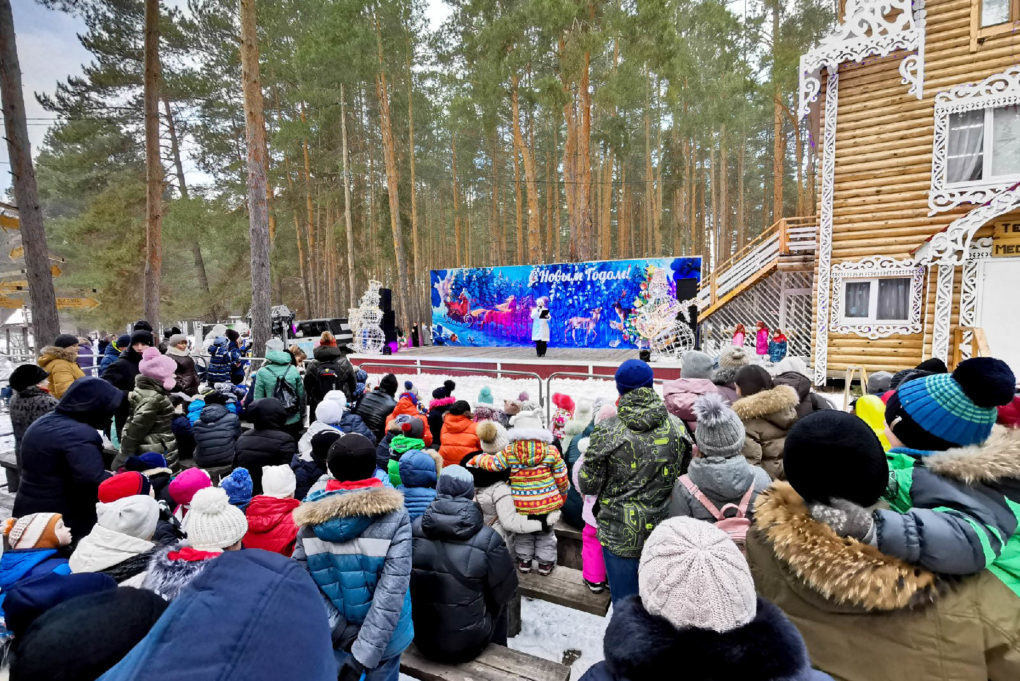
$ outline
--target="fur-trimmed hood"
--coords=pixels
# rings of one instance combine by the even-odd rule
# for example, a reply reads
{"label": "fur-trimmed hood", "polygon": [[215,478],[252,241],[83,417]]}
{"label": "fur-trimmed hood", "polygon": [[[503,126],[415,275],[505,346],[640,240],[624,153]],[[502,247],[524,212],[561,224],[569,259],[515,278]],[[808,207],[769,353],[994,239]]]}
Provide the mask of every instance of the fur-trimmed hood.
{"label": "fur-trimmed hood", "polygon": [[175,544],[156,550],[149,562],[143,588],[154,592],[169,601],[177,597],[181,590],[200,574],[210,562],[212,558],[194,561],[184,560],[171,560],[168,554],[181,550],[181,544]]}
{"label": "fur-trimmed hood", "polygon": [[931,453],[924,457],[923,462],[926,468],[939,475],[958,480],[968,485],[993,483],[1000,480],[1020,477],[1020,430],[1010,429],[1000,426],[995,426],[989,438],[982,444],[956,448],[941,452]]}
{"label": "fur-trimmed hood", "polygon": [[[796,417],[795,408],[800,403],[800,399],[795,389],[786,385],[778,385],[771,389],[762,391],[750,396],[740,398],[732,404],[732,409],[744,423],[759,418],[771,421],[782,428],[788,428]],[[786,418],[792,415],[792,419]]]}
{"label": "fur-trimmed hood", "polygon": [[321,526],[332,521],[366,520],[366,525],[375,517],[384,515],[403,508],[403,495],[395,489],[387,487],[373,487],[362,490],[346,491],[311,492],[304,503],[293,511],[294,522],[298,527],[311,526]]}
{"label": "fur-trimmed hood", "polygon": [[829,526],[812,518],[804,501],[788,482],[775,482],[770,488],[759,495],[754,508],[754,527],[782,564],[813,592],[836,604],[871,611],[891,611],[925,606],[937,599],[940,583],[935,574],[882,553],[877,548],[853,539],[839,537]]}
{"label": "fur-trimmed hood", "polygon": [[827,678],[812,671],[804,642],[794,625],[773,604],[758,598],[756,618],[744,626],[723,633],[693,628],[677,630],[668,621],[647,612],[638,596],[630,596],[618,604],[606,632],[604,651],[607,669],[614,679],[653,679],[674,677],[679,671],[684,681],[713,681],[719,679],[741,679],[745,681],[804,681]]}
{"label": "fur-trimmed hood", "polygon": [[452,397],[447,397],[438,399],[434,399],[429,402],[428,408],[430,412],[434,409],[439,408],[446,407],[450,407],[456,402],[456,398]]}
{"label": "fur-trimmed hood", "polygon": [[554,436],[551,431],[543,428],[526,428],[512,428],[507,431],[507,436],[510,442],[525,441],[536,441],[551,444],[554,440]]}
{"label": "fur-trimmed hood", "polygon": [[72,363],[77,363],[78,355],[77,350],[79,346],[74,346],[67,348],[61,348],[54,346],[45,346],[41,352],[38,361],[39,366],[45,369],[47,366],[55,360],[61,360]]}

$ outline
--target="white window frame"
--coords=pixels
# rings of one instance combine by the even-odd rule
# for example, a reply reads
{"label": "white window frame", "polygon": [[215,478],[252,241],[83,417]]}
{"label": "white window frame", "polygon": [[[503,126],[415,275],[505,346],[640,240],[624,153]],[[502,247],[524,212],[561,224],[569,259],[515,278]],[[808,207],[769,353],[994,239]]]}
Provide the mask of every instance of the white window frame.
{"label": "white window frame", "polygon": [[[982,187],[992,183],[1000,183],[1013,184],[1020,179],[1020,170],[1010,175],[1003,175],[995,176],[991,174],[993,159],[995,151],[994,126],[994,111],[1004,106],[988,107],[983,110],[983,118],[982,179],[978,180],[946,183],[946,188],[955,189],[977,187]],[[947,166],[946,171],[948,174],[948,145],[947,148]],[[947,131],[947,146],[949,140]]]}
{"label": "white window frame", "polygon": [[[830,331],[839,334],[853,334],[872,339],[884,338],[889,336],[922,333],[921,322],[925,268],[909,260],[898,260],[883,256],[874,256],[857,261],[840,263],[832,267],[831,280],[833,300]],[[879,279],[910,278],[911,282],[909,297],[908,319],[877,319]],[[871,282],[868,317],[845,317],[846,284],[850,282],[866,282]]]}
{"label": "white window frame", "polygon": [[931,186],[929,194],[929,215],[949,210],[963,203],[982,204],[990,200],[999,192],[1010,187],[1020,179],[1020,174],[996,177],[985,176],[982,180],[951,184],[947,182],[949,130],[949,118],[953,114],[977,110],[985,110],[985,127],[983,169],[990,169],[994,143],[992,131],[992,110],[1005,106],[1020,105],[1020,65],[1014,65],[1002,72],[993,75],[978,83],[965,84],[936,94],[934,108],[934,127]]}

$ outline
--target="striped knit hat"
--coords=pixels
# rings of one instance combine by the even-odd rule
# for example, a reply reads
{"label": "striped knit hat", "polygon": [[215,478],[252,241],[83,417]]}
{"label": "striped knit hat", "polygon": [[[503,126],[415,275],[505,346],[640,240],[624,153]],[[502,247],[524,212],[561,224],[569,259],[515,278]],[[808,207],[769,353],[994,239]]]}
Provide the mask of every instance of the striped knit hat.
{"label": "striped knit hat", "polygon": [[1008,404],[1015,395],[1016,380],[1010,368],[1002,361],[994,358],[980,357],[964,361],[950,374],[935,374],[902,383],[888,400],[885,419],[893,433],[907,448],[923,451],[944,451],[954,447],[978,444],[987,439],[997,418],[997,406]]}

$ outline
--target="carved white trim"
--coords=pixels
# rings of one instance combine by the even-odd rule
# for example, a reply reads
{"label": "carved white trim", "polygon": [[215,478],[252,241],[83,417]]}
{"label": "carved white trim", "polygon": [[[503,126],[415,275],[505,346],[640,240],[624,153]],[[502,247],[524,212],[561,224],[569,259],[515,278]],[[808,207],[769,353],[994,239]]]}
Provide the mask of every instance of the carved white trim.
{"label": "carved white trim", "polygon": [[[963,265],[961,284],[961,295],[959,309],[959,326],[964,327],[975,327],[976,319],[978,292],[978,275],[980,263],[991,256],[993,243],[993,238],[986,237],[977,240],[973,243],[969,256]],[[962,335],[962,345],[960,350],[963,360],[971,357],[972,330],[965,329]]]}
{"label": "carved white trim", "polygon": [[923,97],[925,20],[926,12],[923,0],[847,0],[845,11],[845,19],[811,51],[800,57],[800,87],[798,112],[801,117],[807,116],[811,104],[817,100],[821,87],[820,74],[823,67],[831,72],[838,65],[848,61],[858,61],[871,56],[884,57],[898,50],[916,51],[916,55],[909,64],[900,66],[900,73],[904,83],[910,84],[909,92],[919,99]]}
{"label": "carved white trim", "polygon": [[948,357],[950,342],[950,332],[955,264],[945,261],[940,261],[937,270],[936,296],[933,326],[932,357],[940,359],[944,362],[948,361]]}
{"label": "carved white trim", "polygon": [[1020,182],[1013,185],[995,195],[989,202],[972,210],[949,224],[944,230],[936,234],[919,250],[915,259],[920,264],[930,264],[936,261],[960,264],[966,261],[974,235],[980,228],[1000,216],[1020,209]]}
{"label": "carved white trim", "polygon": [[816,334],[814,353],[814,381],[816,385],[824,385],[827,377],[828,330],[828,321],[830,306],[830,276],[833,222],[834,175],[835,164],[838,99],[838,64],[829,71],[826,87],[825,118],[823,135],[822,180],[817,255]]}
{"label": "carved white trim", "polygon": [[995,179],[956,186],[947,185],[946,179],[950,114],[1020,104],[1020,65],[1013,65],[1003,72],[994,74],[977,83],[968,83],[938,93],[935,98],[931,185],[928,202],[931,215],[951,209],[963,203],[980,204],[991,200],[998,193],[1016,183],[1018,178]]}
{"label": "carved white trim", "polygon": [[[830,331],[842,334],[853,334],[871,339],[885,338],[893,335],[916,334],[922,332],[922,311],[925,268],[916,264],[911,260],[899,260],[884,256],[872,256],[858,261],[840,263],[831,267],[832,287],[832,305]],[[887,277],[911,277],[909,318],[902,322],[885,323],[872,321],[864,321],[860,323],[848,323],[842,316],[844,293],[844,281],[848,279],[869,279]]]}

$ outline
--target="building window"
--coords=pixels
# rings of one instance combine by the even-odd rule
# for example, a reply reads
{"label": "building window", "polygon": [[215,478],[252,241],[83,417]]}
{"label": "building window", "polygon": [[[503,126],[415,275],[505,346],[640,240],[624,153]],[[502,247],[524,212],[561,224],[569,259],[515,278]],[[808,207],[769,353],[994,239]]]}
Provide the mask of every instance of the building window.
{"label": "building window", "polygon": [[1020,0],[971,0],[970,35],[970,51],[974,52],[988,40],[1000,37],[1006,38],[1015,31],[1020,21]]}
{"label": "building window", "polygon": [[947,184],[952,185],[1020,176],[1020,104],[950,114],[946,172]]}
{"label": "building window", "polygon": [[1012,0],[981,0],[980,26],[983,28],[1005,23],[1011,21]]}
{"label": "building window", "polygon": [[857,324],[869,322],[903,322],[910,319],[910,302],[912,281],[912,277],[896,277],[890,278],[858,279],[845,281],[845,288],[843,294],[843,320],[847,323]]}

